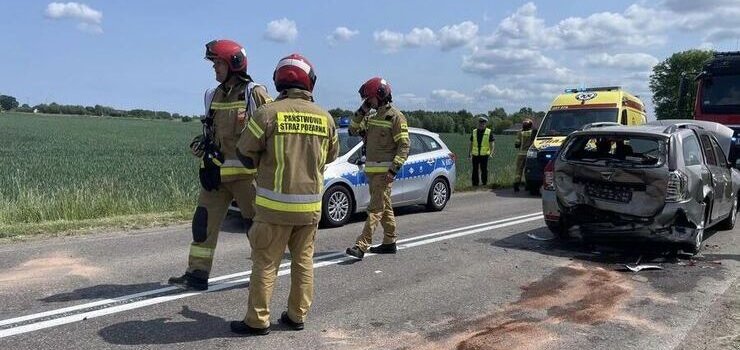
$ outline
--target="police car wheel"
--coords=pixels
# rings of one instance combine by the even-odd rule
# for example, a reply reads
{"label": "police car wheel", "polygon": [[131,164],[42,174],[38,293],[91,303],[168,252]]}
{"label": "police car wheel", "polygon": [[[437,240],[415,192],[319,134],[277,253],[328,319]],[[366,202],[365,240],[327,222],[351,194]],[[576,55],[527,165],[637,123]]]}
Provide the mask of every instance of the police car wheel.
{"label": "police car wheel", "polygon": [[439,177],[434,180],[430,188],[429,192],[426,206],[429,211],[441,211],[446,205],[449,200],[451,191],[448,182],[443,178]]}
{"label": "police car wheel", "polygon": [[353,211],[353,204],[350,192],[346,187],[339,185],[335,185],[326,190],[323,197],[322,210],[322,226],[329,227],[335,227],[342,226],[348,222]]}

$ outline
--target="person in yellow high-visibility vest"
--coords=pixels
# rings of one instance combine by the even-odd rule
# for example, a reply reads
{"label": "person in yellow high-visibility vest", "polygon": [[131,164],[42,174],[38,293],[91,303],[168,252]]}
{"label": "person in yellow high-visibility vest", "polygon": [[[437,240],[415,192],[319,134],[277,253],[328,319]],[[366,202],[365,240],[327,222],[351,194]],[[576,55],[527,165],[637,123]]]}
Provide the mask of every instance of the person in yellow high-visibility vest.
{"label": "person in yellow high-visibility vest", "polygon": [[488,171],[487,167],[489,158],[494,154],[495,147],[495,138],[491,131],[487,126],[488,119],[484,117],[479,118],[477,128],[472,130],[470,141],[469,156],[472,162],[472,186],[478,186],[481,181],[483,186],[487,186],[488,180]]}

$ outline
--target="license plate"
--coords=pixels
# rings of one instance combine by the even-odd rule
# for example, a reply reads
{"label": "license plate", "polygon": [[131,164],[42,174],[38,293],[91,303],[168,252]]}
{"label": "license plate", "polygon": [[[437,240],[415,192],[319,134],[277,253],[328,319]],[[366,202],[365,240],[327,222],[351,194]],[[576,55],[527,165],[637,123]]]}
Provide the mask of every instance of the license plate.
{"label": "license plate", "polygon": [[608,184],[588,183],[586,186],[586,194],[591,197],[604,200],[623,203],[627,203],[631,201],[633,191],[630,187]]}

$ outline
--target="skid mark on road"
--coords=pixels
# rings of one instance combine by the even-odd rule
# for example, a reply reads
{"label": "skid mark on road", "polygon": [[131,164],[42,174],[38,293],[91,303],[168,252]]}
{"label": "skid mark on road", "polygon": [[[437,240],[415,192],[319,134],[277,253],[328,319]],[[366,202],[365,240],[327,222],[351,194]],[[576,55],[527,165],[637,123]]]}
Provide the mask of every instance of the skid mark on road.
{"label": "skid mark on road", "polygon": [[[598,265],[578,263],[570,263],[565,266],[559,267],[545,277],[521,287],[522,291],[519,299],[486,316],[471,320],[454,319],[447,322],[447,326],[441,326],[443,330],[429,335],[422,341],[410,347],[422,349],[495,350],[503,349],[512,350],[553,348],[555,343],[566,343],[574,328],[587,331],[592,328],[607,324],[621,324],[637,331],[666,332],[668,327],[626,312],[630,301],[636,297],[655,303],[663,303],[669,300],[650,292],[637,292],[630,276],[619,272],[606,269]],[[414,337],[396,340],[405,343],[415,343]]]}
{"label": "skid mark on road", "polygon": [[20,265],[0,273],[0,285],[17,287],[20,284],[31,284],[41,282],[48,282],[49,279],[57,279],[62,277],[75,276],[90,278],[94,277],[102,272],[101,268],[94,266],[84,258],[74,256],[70,253],[62,252],[54,252],[50,256],[28,260]]}

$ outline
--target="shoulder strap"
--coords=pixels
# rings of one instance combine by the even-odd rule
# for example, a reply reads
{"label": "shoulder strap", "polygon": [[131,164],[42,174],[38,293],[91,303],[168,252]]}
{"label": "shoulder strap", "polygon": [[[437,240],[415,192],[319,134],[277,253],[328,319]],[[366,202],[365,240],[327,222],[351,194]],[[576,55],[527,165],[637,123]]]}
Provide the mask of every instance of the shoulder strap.
{"label": "shoulder strap", "polygon": [[205,91],[204,98],[205,116],[207,117],[209,113],[211,104],[215,93],[216,88],[210,88]]}
{"label": "shoulder strap", "polygon": [[246,107],[248,114],[250,118],[257,109],[256,103],[252,95],[255,88],[262,85],[250,81],[245,89],[245,99]]}

